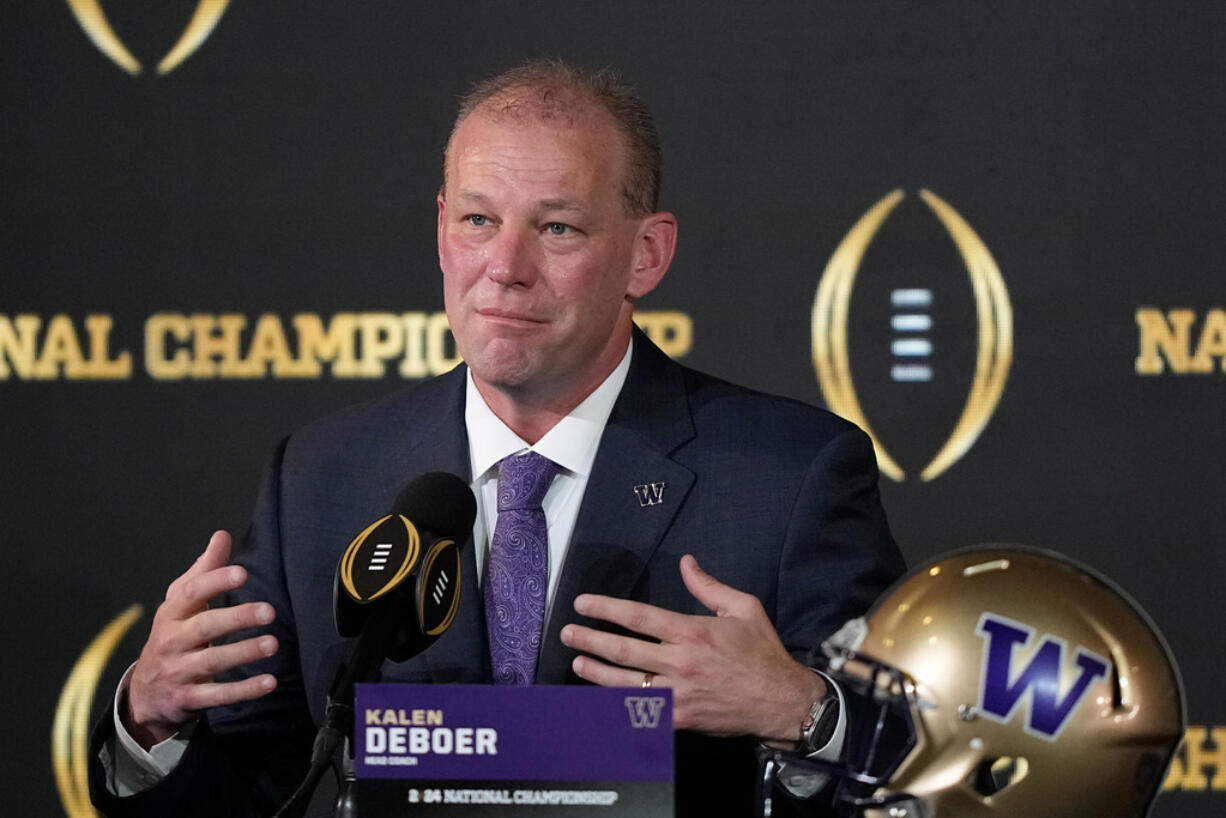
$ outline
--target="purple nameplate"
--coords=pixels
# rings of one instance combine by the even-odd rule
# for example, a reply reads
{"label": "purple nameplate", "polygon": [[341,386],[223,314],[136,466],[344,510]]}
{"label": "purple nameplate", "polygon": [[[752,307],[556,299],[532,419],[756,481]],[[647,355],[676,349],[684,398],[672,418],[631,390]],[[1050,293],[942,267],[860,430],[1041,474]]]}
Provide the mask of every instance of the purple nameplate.
{"label": "purple nameplate", "polygon": [[672,692],[667,689],[613,688],[577,686],[410,685],[359,684],[355,696],[355,771],[358,779],[661,782],[673,780]]}

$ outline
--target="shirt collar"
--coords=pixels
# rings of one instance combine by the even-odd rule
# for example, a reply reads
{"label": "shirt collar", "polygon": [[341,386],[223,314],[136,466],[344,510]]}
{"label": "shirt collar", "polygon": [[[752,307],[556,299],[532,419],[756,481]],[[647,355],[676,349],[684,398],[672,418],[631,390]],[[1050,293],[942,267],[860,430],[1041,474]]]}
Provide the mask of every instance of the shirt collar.
{"label": "shirt collar", "polygon": [[467,372],[465,419],[473,478],[479,480],[500,461],[506,457],[527,449],[538,452],[573,474],[587,478],[593,465],[599,442],[614,404],[627,378],[633,349],[633,338],[619,364],[594,391],[551,429],[534,445],[530,446],[502,422],[490,409],[474,383],[471,370]]}

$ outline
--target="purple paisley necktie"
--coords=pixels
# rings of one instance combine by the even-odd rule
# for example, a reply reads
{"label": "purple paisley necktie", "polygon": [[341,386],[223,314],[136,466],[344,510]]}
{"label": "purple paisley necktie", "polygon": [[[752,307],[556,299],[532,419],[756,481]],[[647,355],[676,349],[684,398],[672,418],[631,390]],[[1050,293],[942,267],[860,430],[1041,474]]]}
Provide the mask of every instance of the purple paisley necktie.
{"label": "purple paisley necktie", "polygon": [[499,480],[497,488],[497,517],[490,550],[484,592],[487,627],[495,684],[531,684],[534,678],[541,637],[549,564],[546,520],[541,503],[559,467],[546,457],[530,451],[499,462]]}

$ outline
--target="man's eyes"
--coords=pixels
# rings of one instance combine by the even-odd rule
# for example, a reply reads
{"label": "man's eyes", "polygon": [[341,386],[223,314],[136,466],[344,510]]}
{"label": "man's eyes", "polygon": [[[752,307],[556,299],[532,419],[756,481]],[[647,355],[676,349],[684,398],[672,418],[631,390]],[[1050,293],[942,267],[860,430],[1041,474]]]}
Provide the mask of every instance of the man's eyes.
{"label": "man's eyes", "polygon": [[[565,223],[557,222],[551,222],[544,225],[544,230],[548,235],[560,237],[572,235],[578,232],[574,226]],[[489,217],[479,214],[469,214],[464,217],[464,221],[474,227],[485,227],[491,225],[492,221]]]}

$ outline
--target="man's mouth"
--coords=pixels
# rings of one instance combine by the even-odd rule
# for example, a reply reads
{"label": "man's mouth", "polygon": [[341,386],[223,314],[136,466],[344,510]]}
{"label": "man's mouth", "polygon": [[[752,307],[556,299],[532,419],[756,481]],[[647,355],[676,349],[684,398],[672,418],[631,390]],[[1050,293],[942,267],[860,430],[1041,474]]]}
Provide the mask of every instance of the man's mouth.
{"label": "man's mouth", "polygon": [[502,308],[481,308],[476,311],[484,319],[511,324],[542,324],[543,320],[525,312]]}

